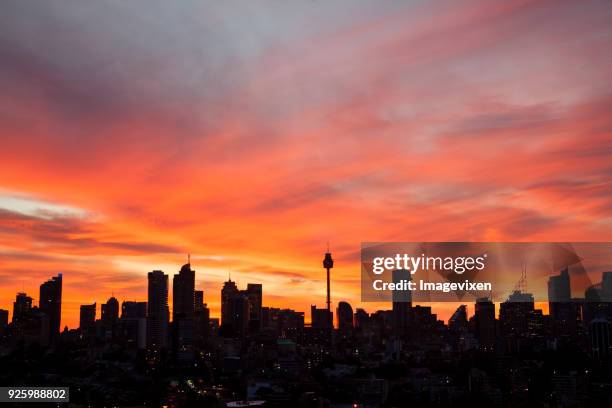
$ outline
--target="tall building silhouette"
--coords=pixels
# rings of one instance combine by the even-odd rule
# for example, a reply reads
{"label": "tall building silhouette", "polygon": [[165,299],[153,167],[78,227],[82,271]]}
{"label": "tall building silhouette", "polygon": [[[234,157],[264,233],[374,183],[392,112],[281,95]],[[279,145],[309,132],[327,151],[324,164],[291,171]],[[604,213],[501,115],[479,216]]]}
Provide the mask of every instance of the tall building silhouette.
{"label": "tall building silhouette", "polygon": [[172,339],[173,353],[181,360],[191,360],[193,357],[194,320],[195,304],[195,271],[192,270],[188,258],[188,263],[184,264],[181,268],[178,274],[174,275],[173,280],[173,308]]}
{"label": "tall building silhouette", "polygon": [[495,304],[488,298],[484,297],[476,299],[475,308],[475,312],[474,316],[476,333],[481,348],[485,350],[492,350],[495,344],[496,329],[495,308]]}
{"label": "tall building silhouette", "polygon": [[161,348],[166,347],[167,343],[169,314],[168,301],[168,276],[158,269],[148,273],[148,292],[147,315],[147,343],[150,348]]}
{"label": "tall building silhouette", "polygon": [[602,300],[605,302],[612,302],[612,271],[602,272]]}
{"label": "tall building silhouette", "polygon": [[504,340],[504,346],[507,351],[516,352],[520,351],[529,336],[535,334],[533,325],[535,316],[534,299],[533,295],[529,293],[525,293],[515,289],[506,301],[500,304],[499,319],[499,331],[501,336]]}
{"label": "tall building silhouette", "polygon": [[97,304],[95,303],[88,305],[81,305],[80,310],[79,329],[83,332],[87,332],[92,330],[95,326]]}
{"label": "tall building silhouette", "polygon": [[311,327],[314,329],[323,329],[327,331],[332,327],[333,321],[333,313],[327,310],[327,308],[318,308],[314,305],[311,305]]}
{"label": "tall building silhouette", "polygon": [[249,301],[249,331],[254,332],[258,331],[261,326],[262,304],[262,285],[258,284],[248,283],[246,291],[244,292],[247,297]]}
{"label": "tall building silhouette", "polygon": [[123,301],[121,308],[121,319],[132,318],[146,318],[147,312],[147,302],[129,301]]}
{"label": "tall building silhouette", "polygon": [[233,334],[238,337],[243,338],[249,333],[249,326],[251,305],[248,296],[241,290],[237,295],[232,298],[232,321],[231,326],[233,330]]}
{"label": "tall building silhouette", "polygon": [[460,305],[449,319],[448,324],[450,330],[454,332],[460,332],[467,331],[468,327],[467,306],[465,305]]}
{"label": "tall building silhouette", "polygon": [[239,290],[235,282],[230,279],[224,283],[221,293],[221,306],[222,318],[221,323],[225,334],[228,335],[232,334],[240,337],[244,337],[249,333],[255,333],[260,329],[262,317],[262,285],[249,283],[246,290]]}
{"label": "tall building silhouette", "polygon": [[550,277],[548,281],[549,314],[551,319],[552,324],[553,334],[557,336],[573,336],[577,335],[578,325],[578,321],[581,317],[582,313],[580,304],[572,301],[571,294],[571,283],[568,268],[565,268],[560,271],[559,275]]}
{"label": "tall building silhouette", "polygon": [[115,338],[116,334],[118,318],[119,318],[119,302],[113,295],[107,302],[101,305],[101,317],[102,327],[104,331],[104,336],[107,338]]}
{"label": "tall building silhouette", "polygon": [[233,319],[233,299],[238,295],[239,291],[237,287],[236,283],[229,278],[225,283],[221,291],[221,325],[227,327],[232,327]]}
{"label": "tall building silhouette", "polygon": [[351,306],[348,302],[342,301],[338,303],[336,314],[337,318],[337,326],[339,331],[344,333],[348,333],[352,331],[353,327],[353,310]]}
{"label": "tall building silhouette", "polygon": [[560,274],[556,276],[551,276],[548,281],[548,297],[551,314],[554,314],[554,310],[557,303],[562,303],[571,301],[571,294],[570,279],[567,267],[566,269],[561,270]]}
{"label": "tall building silhouette", "polygon": [[195,301],[194,306],[194,310],[196,313],[201,311],[205,307],[204,302],[204,294],[202,290],[198,290],[194,291],[194,297]]}
{"label": "tall building silhouette", "polygon": [[173,322],[179,318],[192,318],[195,310],[195,271],[191,269],[190,262],[182,266],[178,274],[174,275],[173,280]]}
{"label": "tall building silhouette", "polygon": [[202,290],[196,290],[195,293],[195,301],[194,324],[194,328],[193,333],[194,341],[201,344],[208,336],[210,331],[210,312],[207,306],[204,302],[204,294]]}
{"label": "tall building silhouette", "polygon": [[528,325],[530,317],[534,310],[534,298],[532,294],[528,293],[524,293],[517,290],[512,293],[505,302],[500,303],[499,323],[501,332],[506,338],[525,335],[528,331]]}
{"label": "tall building silhouette", "polygon": [[147,302],[124,301],[121,306],[121,310],[120,327],[122,339],[126,344],[142,349],[146,347],[147,333],[147,326],[146,322],[147,308]]}
{"label": "tall building silhouette", "polygon": [[13,311],[12,322],[15,323],[26,317],[30,312],[32,308],[32,298],[23,292],[17,293],[15,302],[13,304]]}
{"label": "tall building silhouette", "polygon": [[48,316],[49,322],[49,341],[54,342],[58,337],[60,332],[61,316],[62,284],[62,275],[61,273],[56,276],[51,278],[51,279],[40,285],[40,296],[39,309]]}
{"label": "tall building silhouette", "polygon": [[[392,294],[392,312],[393,318],[392,325],[393,333],[396,338],[405,340],[409,333],[410,329],[412,306],[412,294],[410,290],[394,290]],[[397,284],[403,281],[410,281],[412,278],[410,271],[403,269],[399,269],[392,272],[392,279],[395,284]]]}
{"label": "tall building silhouette", "polygon": [[111,326],[115,325],[119,317],[119,301],[114,297],[110,297],[106,303],[101,305],[101,319],[104,324]]}
{"label": "tall building silhouette", "polygon": [[588,324],[588,330],[590,346],[590,350],[593,357],[597,359],[602,359],[612,354],[612,326],[610,322],[603,318],[595,318]]}
{"label": "tall building silhouette", "polygon": [[359,330],[365,330],[369,328],[370,317],[368,313],[363,309],[361,308],[357,308],[355,312],[354,319],[354,327]]}

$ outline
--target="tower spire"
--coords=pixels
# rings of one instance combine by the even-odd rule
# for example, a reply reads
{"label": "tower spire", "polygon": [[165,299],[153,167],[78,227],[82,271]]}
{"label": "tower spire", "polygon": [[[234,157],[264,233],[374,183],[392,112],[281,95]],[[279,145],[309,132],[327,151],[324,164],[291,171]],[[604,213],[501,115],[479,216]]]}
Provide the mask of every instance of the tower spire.
{"label": "tower spire", "polygon": [[326,270],[327,284],[327,308],[328,312],[331,312],[331,307],[330,284],[330,271],[333,267],[333,261],[329,247],[329,243],[328,242],[328,247],[323,262],[323,266]]}

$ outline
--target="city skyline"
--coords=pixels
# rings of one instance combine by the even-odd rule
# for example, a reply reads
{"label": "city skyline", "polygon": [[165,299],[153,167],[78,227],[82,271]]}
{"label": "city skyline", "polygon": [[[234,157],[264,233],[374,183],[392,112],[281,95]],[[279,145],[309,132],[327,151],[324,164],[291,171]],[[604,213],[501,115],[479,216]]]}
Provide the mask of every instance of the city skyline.
{"label": "city skyline", "polygon": [[[100,320],[105,321],[105,309],[111,301],[117,303],[113,306],[115,319],[119,316],[120,304],[143,303],[148,308],[147,317],[154,315],[165,321],[165,325],[157,336],[168,337],[169,324],[186,317],[193,320],[193,313],[198,310],[198,304],[208,309],[208,299],[215,296],[220,299],[219,304],[224,305],[236,294],[258,293],[258,307],[275,307],[262,301],[265,297],[262,283],[247,282],[245,290],[238,290],[238,283],[229,276],[227,281],[222,282],[222,288],[214,295],[207,295],[195,284],[197,273],[191,267],[191,256],[188,255],[187,262],[173,276],[157,269],[147,273],[149,283],[147,299],[123,298],[119,304],[114,293],[108,298],[79,305],[78,325],[71,326],[62,321],[55,324],[57,334],[65,327],[72,329],[82,328],[84,312],[88,323],[91,318],[95,321],[100,308]],[[549,311],[549,305],[555,302],[588,301],[600,301],[604,299],[612,299],[612,271],[602,272],[600,281],[587,288],[582,297],[573,297],[571,293],[573,289],[567,266],[559,271],[558,275],[550,275],[547,280],[548,294],[548,301],[535,301],[531,293],[520,286],[504,300],[491,302],[494,307],[494,319],[501,313],[501,305],[505,302],[528,302],[545,315],[554,314],[554,309]],[[290,304],[281,305],[280,309],[290,309],[303,314],[305,323],[315,326],[325,326],[331,317],[332,328],[340,329],[342,325],[337,321],[336,308],[344,305],[352,308],[352,304],[343,299],[333,300],[333,291],[331,294],[331,311],[326,298],[322,308],[320,299],[311,298],[310,307],[312,313],[306,314],[307,309],[301,310]],[[428,307],[445,324],[449,324],[459,309],[466,308],[467,316],[479,301],[477,298],[474,306],[469,302],[417,302],[413,304]],[[7,311],[7,321],[12,321],[20,299],[24,300],[30,305],[26,308],[37,307],[53,320],[57,309],[40,309],[41,303],[24,291],[18,291],[12,308],[0,308],[0,310]],[[61,311],[63,274],[59,273],[56,277],[51,277],[40,285],[41,297],[51,284],[53,295],[46,296]],[[369,307],[357,307],[353,310],[360,310],[370,313],[410,308],[413,302],[404,300],[389,302],[365,302]],[[207,315],[210,319],[215,319],[223,326],[223,316],[233,314],[221,306],[216,314]],[[436,307],[441,305],[447,306],[441,310],[453,310],[448,316],[440,316]],[[604,291],[591,300],[587,299],[591,290]],[[394,294],[394,298],[403,299],[408,295],[403,292]],[[397,269],[396,273],[405,275],[410,280],[410,273]],[[169,289],[170,275],[173,281],[173,290]],[[324,259],[331,258],[331,254],[327,252]],[[153,299],[155,312],[151,308],[151,299]],[[59,305],[54,298],[58,296],[60,300]],[[54,288],[59,281],[59,289]],[[325,269],[330,265],[323,263]],[[324,314],[331,312],[329,318]],[[225,298],[228,289],[230,294]],[[525,285],[525,280],[520,285]]]}
{"label": "city skyline", "polygon": [[[264,7],[264,3],[199,5],[191,2],[135,4],[36,3],[8,0],[0,16],[0,140],[0,308],[8,309],[21,288],[36,299],[39,283],[60,272],[71,278],[63,284],[63,321],[74,327],[78,324],[80,305],[104,301],[113,294],[123,299],[146,299],[142,275],[157,268],[173,274],[188,251],[199,272],[195,285],[206,293],[218,293],[230,270],[235,281],[263,283],[267,303],[275,307],[289,302],[308,312],[312,297],[324,308],[326,278],[320,267],[320,255],[329,240],[336,264],[331,275],[335,301],[345,300],[354,307],[377,308],[359,302],[359,245],[367,241],[612,241],[610,114],[612,104],[610,45],[612,10],[606,2],[466,1],[418,2],[307,2]],[[432,305],[445,320],[454,312],[454,306]],[[219,298],[209,298],[212,315],[219,315]]]}

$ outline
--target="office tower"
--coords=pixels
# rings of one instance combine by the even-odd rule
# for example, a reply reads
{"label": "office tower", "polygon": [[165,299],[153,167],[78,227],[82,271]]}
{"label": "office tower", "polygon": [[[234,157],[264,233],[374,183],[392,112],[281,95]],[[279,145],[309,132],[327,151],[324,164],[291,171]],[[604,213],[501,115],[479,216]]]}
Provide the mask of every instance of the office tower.
{"label": "office tower", "polygon": [[148,273],[147,335],[147,345],[154,349],[166,347],[167,343],[169,314],[168,303],[168,276],[158,269]]}
{"label": "office tower", "polygon": [[195,302],[194,306],[194,310],[196,313],[202,311],[202,310],[205,306],[204,301],[204,294],[202,290],[195,290],[194,293]]}
{"label": "office tower", "polygon": [[[408,336],[410,331],[412,306],[412,295],[410,290],[394,290],[392,294],[393,329],[393,333],[396,338],[405,340]],[[392,271],[392,279],[394,283],[398,284],[404,281],[409,281],[413,278],[409,270],[402,269]]]}
{"label": "office tower", "polygon": [[192,318],[195,308],[195,271],[191,269],[190,264],[188,263],[182,266],[178,274],[173,277],[173,321],[179,318]]}
{"label": "office tower", "polygon": [[224,285],[221,291],[221,326],[231,327],[232,321],[232,305],[233,299],[237,296],[239,292],[235,282],[231,281],[231,277]]}
{"label": "office tower", "polygon": [[250,314],[249,319],[249,332],[256,332],[260,329],[261,325],[262,301],[262,285],[249,283],[246,290],[244,293],[247,297],[249,301]]}
{"label": "office tower", "polygon": [[25,293],[21,292],[16,294],[16,299],[13,305],[13,311],[12,322],[15,323],[29,315],[32,308],[32,298]]}
{"label": "office tower", "polygon": [[147,332],[146,316],[147,310],[147,302],[123,301],[121,308],[121,317],[119,323],[121,334],[121,339],[123,339],[127,345],[141,349],[145,348],[146,344]]}
{"label": "office tower", "polygon": [[83,332],[90,331],[95,327],[96,313],[96,303],[89,305],[80,305],[80,312],[79,329]]}
{"label": "office tower", "polygon": [[338,305],[336,314],[337,318],[337,327],[340,332],[349,333],[353,330],[353,310],[350,304],[344,301],[338,302]]}
{"label": "office tower", "polygon": [[61,316],[62,283],[62,275],[61,273],[40,285],[40,298],[39,309],[49,317],[49,338],[50,342],[54,342],[58,338],[60,330]]}
{"label": "office tower", "polygon": [[475,324],[476,336],[482,349],[488,351],[493,349],[495,342],[496,331],[495,306],[493,302],[485,297],[483,298],[477,298],[475,306]]}
{"label": "office tower", "polygon": [[101,319],[104,325],[111,327],[115,325],[118,319],[119,315],[119,301],[114,297],[110,297],[106,303],[101,305]]}

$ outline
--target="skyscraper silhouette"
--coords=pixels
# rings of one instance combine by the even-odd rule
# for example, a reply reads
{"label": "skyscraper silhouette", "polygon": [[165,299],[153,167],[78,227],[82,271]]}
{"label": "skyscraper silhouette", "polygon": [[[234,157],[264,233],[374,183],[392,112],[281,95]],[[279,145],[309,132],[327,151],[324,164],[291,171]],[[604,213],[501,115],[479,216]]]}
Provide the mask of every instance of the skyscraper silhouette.
{"label": "skyscraper silhouette", "polygon": [[314,329],[323,329],[326,331],[331,330],[333,321],[333,313],[327,310],[327,308],[318,308],[314,305],[311,305],[311,327]]}
{"label": "skyscraper silhouette", "polygon": [[195,304],[194,305],[194,310],[197,314],[197,312],[201,312],[204,307],[204,294],[202,290],[195,290],[194,293]]}
{"label": "skyscraper silhouette", "polygon": [[86,332],[90,331],[94,328],[95,324],[96,316],[96,303],[88,305],[80,305],[80,313],[79,328],[82,332]]}
{"label": "skyscraper silhouette", "polygon": [[262,285],[258,284],[248,283],[245,293],[249,301],[249,331],[254,332],[258,331],[261,326],[262,302]]}
{"label": "skyscraper silhouette", "polygon": [[338,305],[336,314],[337,318],[338,329],[340,332],[347,333],[351,332],[353,328],[353,310],[351,306],[348,302],[342,301],[338,303]]}
{"label": "skyscraper silhouette", "polygon": [[257,332],[261,328],[262,312],[262,285],[249,283],[246,290],[239,290],[235,282],[230,279],[224,283],[221,293],[221,297],[222,327],[226,335],[235,335],[241,337]]}
{"label": "skyscraper silhouette", "polygon": [[53,342],[58,338],[60,330],[61,316],[62,283],[62,275],[61,273],[40,285],[40,298],[39,309],[48,316],[49,322],[49,341]]}
{"label": "skyscraper silhouette", "polygon": [[122,334],[123,340],[128,344],[141,349],[146,347],[147,333],[146,327],[147,327],[146,317],[147,313],[147,302],[123,301],[121,308],[120,329]]}
{"label": "skyscraper silhouette", "polygon": [[549,312],[552,323],[553,334],[560,336],[575,335],[578,328],[577,322],[581,314],[580,305],[572,301],[571,296],[571,283],[568,268],[566,267],[560,271],[559,276],[551,276],[548,281],[548,290]]}
{"label": "skyscraper silhouette", "polygon": [[481,348],[488,351],[492,350],[495,344],[496,329],[495,308],[495,304],[488,298],[485,297],[476,299],[474,317],[476,328],[476,334]]}
{"label": "skyscraper silhouette", "polygon": [[111,326],[115,325],[118,319],[119,315],[119,301],[114,297],[110,297],[106,303],[101,305],[101,318],[102,322],[106,325]]}
{"label": "skyscraper silhouette", "polygon": [[182,266],[178,274],[174,275],[173,280],[173,322],[180,318],[192,318],[195,310],[195,271],[191,269],[190,264],[188,263]]}
{"label": "skyscraper silhouette", "polygon": [[221,325],[227,327],[232,327],[233,319],[233,300],[239,292],[235,282],[230,279],[225,282],[223,287],[221,291]]}
{"label": "skyscraper silhouette", "polygon": [[104,336],[107,338],[115,338],[117,329],[117,324],[119,316],[119,302],[114,296],[109,298],[107,302],[101,305],[101,315],[102,327],[104,331]]}
{"label": "skyscraper silhouette", "polygon": [[32,309],[32,298],[23,292],[17,293],[15,302],[13,304],[13,311],[12,322],[15,323],[26,317]]}
{"label": "skyscraper silhouette", "polygon": [[[392,326],[394,336],[398,339],[406,340],[409,333],[412,307],[412,293],[408,290],[395,290],[392,294],[392,307],[393,319]],[[392,271],[392,281],[397,284],[403,281],[409,281],[413,278],[409,270],[402,269]]]}
{"label": "skyscraper silhouette", "polygon": [[550,276],[548,283],[548,296],[549,302],[552,307],[554,303],[559,302],[569,302],[571,298],[570,279],[567,267],[560,272],[559,276]]}
{"label": "skyscraper silhouette", "polygon": [[182,266],[178,274],[174,275],[173,280],[173,319],[172,326],[173,352],[182,360],[191,360],[193,357],[194,319],[195,305],[195,271],[191,269],[190,262]]}
{"label": "skyscraper silhouette", "polygon": [[147,302],[127,301],[123,301],[121,308],[121,319],[140,318],[146,318],[147,310]]}
{"label": "skyscraper silhouette", "polygon": [[168,305],[168,276],[158,269],[148,273],[148,292],[147,315],[147,343],[149,347],[156,349],[166,347],[167,343],[168,327],[169,314]]}

